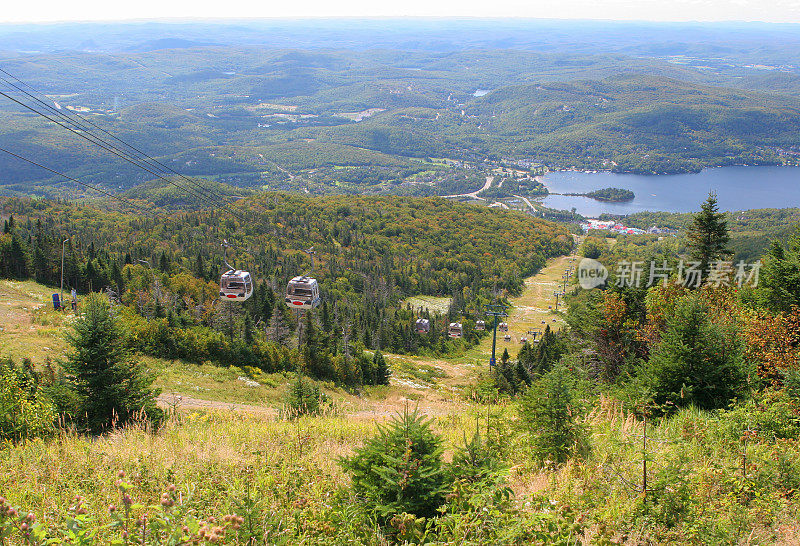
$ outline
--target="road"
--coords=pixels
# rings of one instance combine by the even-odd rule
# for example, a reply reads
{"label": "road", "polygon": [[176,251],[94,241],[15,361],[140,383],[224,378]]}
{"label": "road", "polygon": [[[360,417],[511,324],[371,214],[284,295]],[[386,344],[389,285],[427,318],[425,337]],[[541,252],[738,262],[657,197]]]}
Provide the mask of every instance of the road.
{"label": "road", "polygon": [[518,195],[514,195],[514,197],[519,199],[525,202],[528,207],[530,207],[531,210],[535,212],[536,210],[529,200],[525,197]]}
{"label": "road", "polygon": [[486,177],[485,183],[483,187],[471,193],[448,195],[441,197],[448,198],[458,198],[467,197],[478,200],[486,200],[483,198],[476,195],[481,192],[490,188],[494,180],[494,176],[490,176],[492,175]]}

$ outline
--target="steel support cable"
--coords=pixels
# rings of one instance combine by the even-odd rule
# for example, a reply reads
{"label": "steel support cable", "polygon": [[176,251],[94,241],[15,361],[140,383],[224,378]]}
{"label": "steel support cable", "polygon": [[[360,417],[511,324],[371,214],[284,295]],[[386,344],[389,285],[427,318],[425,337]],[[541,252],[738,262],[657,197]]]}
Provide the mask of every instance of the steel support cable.
{"label": "steel support cable", "polygon": [[60,121],[32,107],[0,90],[0,96],[4,96],[10,100],[31,111],[83,138],[129,163],[142,169],[156,177],[196,197],[198,197],[208,205],[216,205],[202,196],[166,178],[162,175],[141,164],[138,160],[130,158],[124,152],[116,150],[112,145],[108,145],[101,139],[91,134],[87,134],[78,129],[73,128],[66,125]]}
{"label": "steel support cable", "polygon": [[[217,207],[217,203],[206,197],[167,178],[163,175],[150,169],[148,164],[142,165],[143,161],[132,158],[125,152],[116,148],[113,144],[109,144],[90,132],[85,132],[66,125],[60,121],[13,97],[4,92],[0,91],[0,96],[4,96],[10,100],[52,122],[89,141],[103,149],[140,168],[158,178],[195,197],[198,197],[206,205],[212,207]],[[233,216],[242,221],[246,221],[244,217],[229,207],[227,203],[223,202],[221,206],[229,211]]]}
{"label": "steel support cable", "polygon": [[110,198],[114,199],[146,213],[155,215],[155,213],[150,209],[141,206],[127,199],[119,197],[96,186],[83,182],[61,172],[24,157],[4,148],[0,147],[0,151],[4,152],[12,156],[48,171],[80,185],[100,193]]}
{"label": "steel support cable", "polygon": [[[205,188],[198,182],[176,171],[139,149],[123,140],[112,133],[96,124],[89,119],[83,116],[78,112],[70,112],[71,114],[117,141],[158,166],[162,170],[173,174],[180,177],[196,188],[198,192],[202,193],[211,199],[215,199],[228,204],[223,195],[218,193],[216,195],[212,188]],[[47,102],[29,93],[0,75],[0,80],[4,81],[7,85],[11,86],[39,103],[60,117],[71,122],[87,132],[91,132],[91,130],[75,121],[73,118],[59,109],[52,106]],[[0,71],[21,84],[29,88],[34,92],[46,98],[46,95],[7,71],[0,67]],[[94,135],[98,139],[102,138]]]}

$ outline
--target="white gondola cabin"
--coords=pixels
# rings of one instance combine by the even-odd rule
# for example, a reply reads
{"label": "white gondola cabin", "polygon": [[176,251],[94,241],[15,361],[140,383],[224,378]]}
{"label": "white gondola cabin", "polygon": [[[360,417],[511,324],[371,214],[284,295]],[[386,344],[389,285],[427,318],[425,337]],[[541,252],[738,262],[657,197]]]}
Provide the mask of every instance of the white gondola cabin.
{"label": "white gondola cabin", "polygon": [[461,323],[454,322],[449,324],[448,333],[449,337],[454,338],[461,338],[463,334],[463,328]]}
{"label": "white gondola cabin", "polygon": [[286,291],[285,301],[288,307],[301,310],[306,309],[313,309],[320,305],[321,301],[318,284],[316,279],[304,275],[295,277],[289,281]]}
{"label": "white gondola cabin", "polygon": [[498,325],[498,329],[503,332],[507,332],[508,330],[508,325],[506,322],[502,322]]}
{"label": "white gondola cabin", "polygon": [[219,293],[220,299],[228,301],[244,301],[250,298],[253,293],[253,282],[249,272],[240,270],[230,269],[221,276]]}
{"label": "white gondola cabin", "polygon": [[476,321],[475,329],[478,331],[485,331],[485,321],[481,320],[477,320],[479,321]]}
{"label": "white gondola cabin", "polygon": [[508,342],[512,339],[511,338],[510,334],[506,334],[504,337],[504,341]]}
{"label": "white gondola cabin", "polygon": [[421,334],[425,334],[429,333],[430,329],[430,321],[427,319],[421,318],[416,320],[415,327],[416,333]]}

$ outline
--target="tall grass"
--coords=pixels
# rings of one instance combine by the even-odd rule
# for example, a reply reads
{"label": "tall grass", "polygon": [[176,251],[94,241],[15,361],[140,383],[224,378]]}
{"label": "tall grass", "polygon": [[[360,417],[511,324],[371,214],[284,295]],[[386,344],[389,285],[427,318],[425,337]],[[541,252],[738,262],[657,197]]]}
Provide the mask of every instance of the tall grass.
{"label": "tall grass", "polygon": [[[233,544],[356,543],[381,544],[389,540],[348,490],[349,481],[336,461],[370,436],[385,417],[357,418],[340,415],[306,416],[290,421],[230,412],[176,413],[161,430],[152,431],[147,423],[137,423],[100,437],[85,437],[63,429],[54,438],[5,445],[0,453],[0,493],[23,512],[32,511],[44,528],[59,529],[70,516],[69,508],[78,494],[98,528],[114,521],[107,507],[120,502],[117,475],[122,470],[133,487],[130,493],[142,513],[159,504],[168,485],[174,483],[182,509],[200,519],[235,513],[245,518],[242,529],[225,537],[224,541]],[[615,400],[601,397],[585,420],[591,434],[591,450],[585,459],[571,460],[560,466],[538,466],[529,455],[524,435],[517,426],[512,405],[463,407],[434,419],[434,430],[443,436],[447,460],[455,449],[480,426],[500,456],[512,467],[509,484],[515,493],[514,507],[530,518],[542,513],[543,506],[565,506],[578,515],[585,542],[613,539],[630,543],[770,543],[797,544],[800,526],[800,451],[797,441],[743,440],[729,432],[727,418],[686,408],[670,419],[649,423],[647,449],[643,449],[643,421],[625,412]],[[642,491],[642,456],[648,460],[648,489],[646,498]]]}

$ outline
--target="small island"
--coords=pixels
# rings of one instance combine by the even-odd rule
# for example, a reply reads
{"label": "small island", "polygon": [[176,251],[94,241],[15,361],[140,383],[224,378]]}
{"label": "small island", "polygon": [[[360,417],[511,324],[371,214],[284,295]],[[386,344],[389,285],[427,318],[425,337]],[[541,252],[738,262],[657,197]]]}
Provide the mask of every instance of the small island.
{"label": "small island", "polygon": [[565,193],[560,195],[571,196],[579,196],[588,197],[596,200],[608,202],[621,202],[633,200],[635,196],[634,192],[630,190],[619,188],[610,187],[592,191],[587,193]]}
{"label": "small island", "polygon": [[585,194],[585,196],[601,201],[620,202],[633,200],[636,197],[633,191],[626,189],[610,187],[593,191]]}
{"label": "small island", "polygon": [[582,196],[591,198],[596,200],[610,202],[621,202],[633,200],[635,196],[634,192],[626,189],[610,187],[596,190],[586,193],[566,193],[561,195],[572,196]]}

